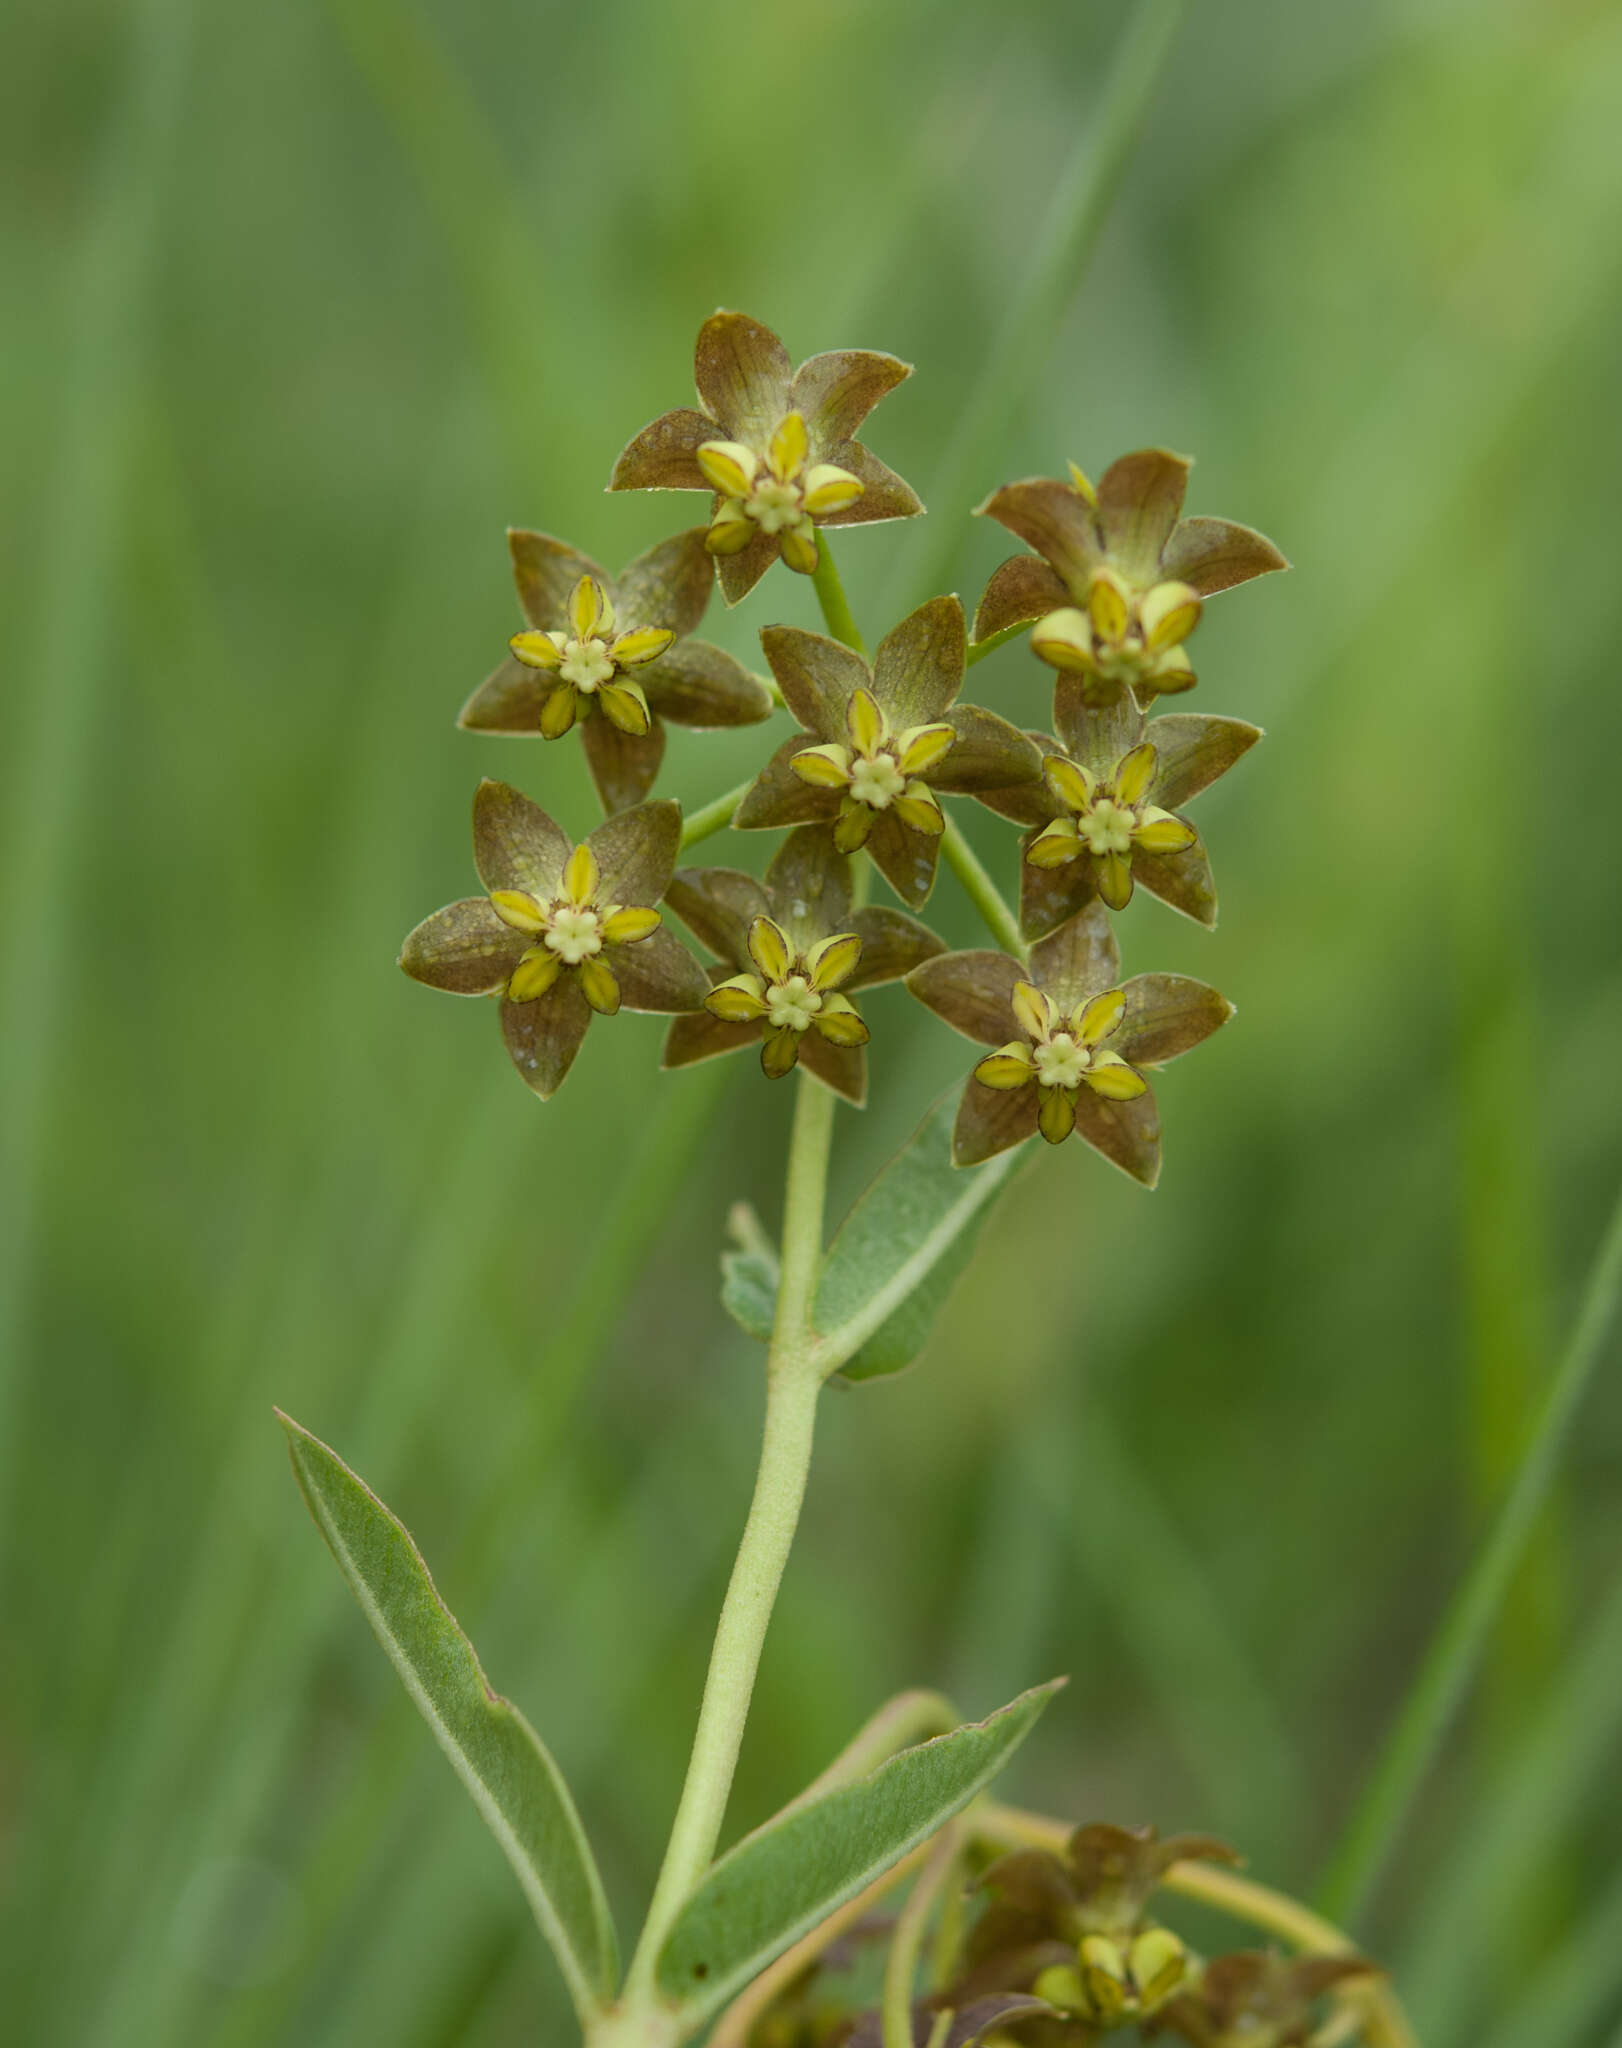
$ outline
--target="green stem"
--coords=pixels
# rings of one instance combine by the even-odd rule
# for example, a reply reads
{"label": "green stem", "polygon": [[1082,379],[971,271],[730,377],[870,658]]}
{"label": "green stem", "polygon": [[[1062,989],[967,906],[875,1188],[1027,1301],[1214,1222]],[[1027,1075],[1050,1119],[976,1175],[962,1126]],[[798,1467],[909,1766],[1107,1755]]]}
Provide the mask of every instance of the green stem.
{"label": "green stem", "polygon": [[1016,918],[955,820],[948,816],[942,842],[943,856],[1000,946],[1018,960],[1025,960],[1026,950]]}
{"label": "green stem", "polygon": [[752,777],[684,817],[680,842],[683,851],[726,827],[752,782]]}
{"label": "green stem", "polygon": [[955,1868],[962,1842],[956,1826],[944,1827],[897,1920],[886,1960],[882,1991],[881,2013],[883,2048],[913,2048],[912,2003],[918,1965],[930,1913]]}
{"label": "green stem", "polygon": [[822,1375],[814,1352],[811,1313],[823,1249],[823,1213],[836,1098],[808,1075],[801,1072],[788,1160],[777,1311],[767,1365],[767,1398],[761,1457],[753,1499],[720,1617],[684,1787],[650,1908],[627,1979],[625,2007],[645,2011],[657,2005],[654,1981],[658,1952],[683,1906],[710,1867],[723,1822],[764,1639],[797,1525],[811,1457],[816,1403]]}
{"label": "green stem", "polygon": [[971,667],[1014,638],[1029,632],[1034,621],[1029,619],[1017,621],[982,639],[970,642],[966,650],[965,665]]}
{"label": "green stem", "polygon": [[1456,1711],[1469,1686],[1550,1491],[1567,1435],[1603,1350],[1622,1292],[1622,1198],[1620,1194],[1586,1283],[1576,1327],[1545,1398],[1525,1454],[1489,1535],[1434,1638],[1320,1895],[1324,1912],[1342,1923],[1356,1919],[1384,1867]]}
{"label": "green stem", "polygon": [[834,556],[825,531],[819,529],[817,537],[817,563],[812,579],[825,622],[831,635],[865,658],[867,649],[849,606]]}

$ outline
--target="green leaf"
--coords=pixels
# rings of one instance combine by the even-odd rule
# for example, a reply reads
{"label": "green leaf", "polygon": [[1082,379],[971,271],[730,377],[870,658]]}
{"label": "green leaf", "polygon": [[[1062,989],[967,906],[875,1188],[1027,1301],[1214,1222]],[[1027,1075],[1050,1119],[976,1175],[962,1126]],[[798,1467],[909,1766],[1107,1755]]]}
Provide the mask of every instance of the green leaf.
{"label": "green leaf", "polygon": [[745,1332],[763,1342],[770,1342],[775,1318],[779,1271],[779,1256],[751,1204],[740,1202],[729,1212],[728,1227],[735,1246],[721,1254],[723,1306]]}
{"label": "green leaf", "polygon": [[911,1139],[879,1174],[845,1219],[830,1248],[816,1295],[814,1322],[835,1351],[852,1338],[858,1340],[840,1370],[855,1381],[895,1373],[911,1363],[926,1341],[995,1197],[1015,1170],[1021,1155],[1013,1150],[971,1169],[952,1166],[951,1143],[959,1090],[954,1089],[933,1107]]}
{"label": "green leaf", "polygon": [[793,1943],[932,1835],[993,1779],[1063,1682],[1062,1678],[1027,1692],[983,1722],[968,1724],[894,1756],[860,1781],[794,1806],[750,1835],[716,1863],[677,1918],[657,1958],[656,1976],[660,1992],[680,2008],[684,2028],[695,2028]]}
{"label": "green leaf", "polygon": [[557,1766],[517,1708],[491,1690],[470,1642],[440,1598],[422,1557],[402,1524],[329,1447],[277,1410],[288,1436],[294,1470],[312,1515],[392,1663],[507,1857],[558,1960],[577,2009],[584,2019],[613,1997],[618,1971],[616,1940],[600,1879],[575,1807]]}

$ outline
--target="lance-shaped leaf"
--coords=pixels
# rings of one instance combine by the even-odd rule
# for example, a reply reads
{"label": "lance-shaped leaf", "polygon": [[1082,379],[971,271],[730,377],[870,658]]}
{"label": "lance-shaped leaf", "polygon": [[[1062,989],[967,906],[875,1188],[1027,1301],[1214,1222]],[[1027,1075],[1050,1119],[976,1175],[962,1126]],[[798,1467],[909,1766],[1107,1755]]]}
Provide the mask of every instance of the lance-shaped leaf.
{"label": "lance-shaped leaf", "polygon": [[892,1757],[866,1778],[789,1809],[751,1834],[715,1864],[679,1915],[656,1960],[659,1991],[678,2008],[684,2032],[691,2032],[793,1943],[927,1839],[993,1779],[1064,1680],[1056,1680],[1027,1692],[980,1724],[969,1724]]}
{"label": "lance-shaped leaf", "polygon": [[294,1470],[310,1511],[389,1659],[504,1851],[553,1950],[581,2019],[592,2016],[613,1997],[618,1970],[616,1942],[603,1888],[576,1809],[557,1766],[518,1709],[491,1689],[471,1644],[444,1604],[418,1550],[402,1524],[332,1450],[283,1413],[276,1411],[288,1435]]}
{"label": "lance-shaped leaf", "polygon": [[1009,1151],[970,1170],[952,1165],[952,1143],[956,1090],[933,1107],[911,1139],[885,1166],[848,1215],[830,1246],[816,1298],[814,1322],[836,1355],[845,1344],[855,1343],[839,1370],[855,1381],[896,1373],[912,1362],[925,1342],[996,1196],[1011,1177],[1019,1156]]}

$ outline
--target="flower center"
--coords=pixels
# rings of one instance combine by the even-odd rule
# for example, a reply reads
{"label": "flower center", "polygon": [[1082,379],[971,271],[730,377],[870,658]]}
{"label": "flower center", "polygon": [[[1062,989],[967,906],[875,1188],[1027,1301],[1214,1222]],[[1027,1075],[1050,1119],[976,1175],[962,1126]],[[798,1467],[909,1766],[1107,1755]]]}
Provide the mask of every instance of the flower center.
{"label": "flower center", "polygon": [[884,810],[905,790],[906,780],[893,754],[885,750],[872,756],[858,756],[851,766],[849,793],[854,800],[877,810]]}
{"label": "flower center", "polygon": [[792,1029],[797,1032],[805,1032],[823,1005],[823,999],[804,975],[796,973],[768,988],[766,995],[768,1021],[775,1027]]}
{"label": "flower center", "polygon": [[1078,1086],[1090,1062],[1090,1052],[1068,1032],[1058,1032],[1047,1041],[1034,1046],[1032,1055],[1037,1082],[1042,1086],[1069,1090]]}
{"label": "flower center", "polygon": [[578,964],[581,960],[602,950],[603,942],[599,917],[595,911],[565,903],[552,908],[544,938],[544,944],[570,965]]}
{"label": "flower center", "polygon": [[593,637],[585,639],[571,639],[564,646],[558,673],[562,679],[584,693],[590,694],[614,675],[615,665],[602,638]]}
{"label": "flower center", "polygon": [[1133,831],[1137,823],[1136,812],[1109,796],[1099,798],[1087,812],[1078,815],[1076,821],[1078,832],[1094,855],[1123,854],[1130,852]]}
{"label": "flower center", "polygon": [[763,533],[776,534],[797,523],[801,516],[803,503],[801,487],[797,481],[776,479],[768,473],[757,482],[745,506],[748,515]]}

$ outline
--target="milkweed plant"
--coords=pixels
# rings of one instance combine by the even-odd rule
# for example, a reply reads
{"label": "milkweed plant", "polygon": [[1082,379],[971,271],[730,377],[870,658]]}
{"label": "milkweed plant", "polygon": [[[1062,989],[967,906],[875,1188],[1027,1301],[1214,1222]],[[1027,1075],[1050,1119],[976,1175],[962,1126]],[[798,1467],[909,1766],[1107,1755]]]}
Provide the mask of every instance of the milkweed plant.
{"label": "milkweed plant", "polygon": [[[741,1207],[722,1263],[725,1306],[765,1346],[765,1418],[759,1475],[716,1634],[684,1786],[645,1920],[625,1968],[586,1830],[556,1764],[516,1707],[494,1692],[404,1527],[328,1446],[283,1416],[306,1502],[391,1661],[508,1857],[566,1982],[586,2048],[669,2048],[702,2036],[718,2048],[1079,2048],[1126,2030],[1220,2048],[1355,2041],[1396,2048],[1414,2038],[1383,1976],[1331,1924],[1247,1876],[1224,1842],[1090,1817],[1045,1818],[994,1802],[987,1788],[1063,1681],[1034,1689],[976,1723],[927,1690],[891,1700],[777,1817],[717,1854],[756,1669],[801,1506],[822,1386],[891,1374],[917,1353],[972,1240],[1027,1147],[1077,1141],[1147,1188],[1162,1170],[1154,1075],[1226,1025],[1232,1006],[1204,981],[1158,970],[1125,974],[1113,920],[1140,888],[1206,928],[1217,916],[1211,862],[1189,807],[1262,738],[1239,718],[1163,707],[1197,685],[1191,646],[1208,601],[1287,564],[1273,543],[1245,525],[1183,512],[1190,463],[1159,448],[996,487],[979,508],[1021,545],[990,577],[971,624],[957,595],[932,596],[868,647],[842,591],[830,534],[923,513],[917,494],[858,438],[875,406],[911,373],[894,355],[842,349],[800,363],[756,319],[722,310],[698,333],[695,406],[667,411],[631,439],[613,467],[609,490],[700,493],[708,514],[612,574],[562,538],[525,528],[508,535],[522,624],[459,715],[464,729],[582,746],[604,819],[556,821],[508,781],[483,781],[473,798],[474,893],[432,913],[404,939],[401,967],[431,989],[492,1000],[508,1058],[541,1102],[564,1086],[584,1037],[626,1009],[668,1015],[665,1068],[752,1052],[762,1080],[795,1090],[779,1237]],[[894,983],[973,1045],[962,1076],[829,1236],[824,1196],[838,1112],[867,1100],[868,992]],[[746,785],[689,814],[657,791],[668,722],[703,729],[764,725],[781,710],[793,721]],[[697,636],[713,594],[740,605],[778,564],[812,582],[827,632],[764,624],[761,675]],[[964,695],[969,669],[1019,635],[1053,676],[1050,727],[1029,732]],[[1160,1915],[1177,1898],[1197,1900],[1253,1930],[1232,1954],[1199,1954]],[[988,946],[949,951],[926,917],[944,863],[986,926]],[[697,846],[725,828],[777,836],[760,879],[741,866],[690,864]],[[1006,821],[1005,894],[951,814],[965,800]]]}

